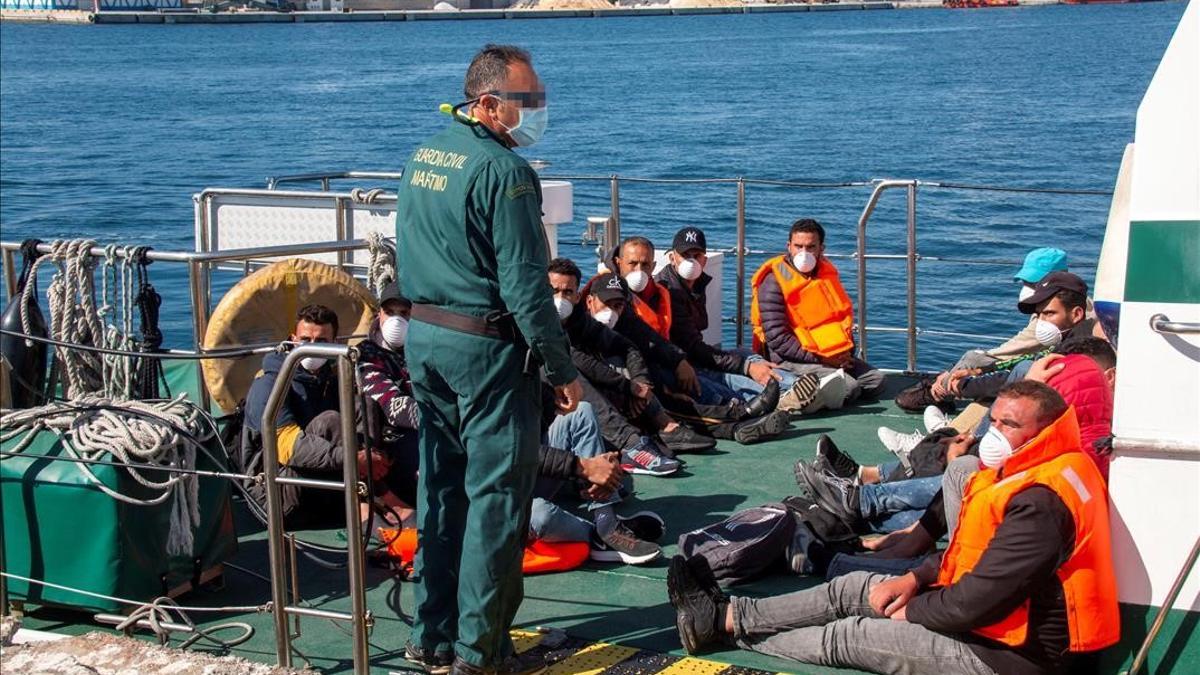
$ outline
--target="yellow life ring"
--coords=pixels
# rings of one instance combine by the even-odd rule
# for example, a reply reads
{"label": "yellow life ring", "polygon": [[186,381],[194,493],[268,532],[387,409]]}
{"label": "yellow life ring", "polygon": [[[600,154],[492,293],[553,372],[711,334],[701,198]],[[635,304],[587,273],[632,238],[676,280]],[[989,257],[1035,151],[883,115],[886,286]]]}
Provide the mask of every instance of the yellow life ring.
{"label": "yellow life ring", "polygon": [[[306,304],[322,304],[337,312],[341,334],[366,334],[376,310],[376,299],[360,282],[339,268],[308,259],[287,259],[272,264],[246,277],[227,292],[211,315],[202,346],[207,350],[283,341],[293,332],[298,310]],[[227,413],[232,412],[245,397],[261,362],[262,356],[255,355],[226,359],[209,359],[202,362],[205,382],[213,400]]]}

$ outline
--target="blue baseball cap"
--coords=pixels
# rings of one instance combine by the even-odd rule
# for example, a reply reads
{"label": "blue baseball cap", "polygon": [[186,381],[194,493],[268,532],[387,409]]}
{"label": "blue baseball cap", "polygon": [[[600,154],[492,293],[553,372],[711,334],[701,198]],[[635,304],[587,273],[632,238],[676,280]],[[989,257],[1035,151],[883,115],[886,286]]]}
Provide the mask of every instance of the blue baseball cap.
{"label": "blue baseball cap", "polygon": [[1039,282],[1048,274],[1055,271],[1064,271],[1068,269],[1066,252],[1056,248],[1039,248],[1031,251],[1026,255],[1022,268],[1014,277],[1014,281],[1022,281],[1032,284]]}

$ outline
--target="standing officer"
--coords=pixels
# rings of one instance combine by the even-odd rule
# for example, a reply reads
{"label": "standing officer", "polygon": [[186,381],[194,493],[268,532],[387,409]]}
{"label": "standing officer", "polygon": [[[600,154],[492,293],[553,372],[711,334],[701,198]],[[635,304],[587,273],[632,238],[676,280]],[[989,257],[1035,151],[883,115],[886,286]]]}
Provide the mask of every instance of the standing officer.
{"label": "standing officer", "polygon": [[408,161],[398,194],[397,237],[400,284],[414,304],[406,348],[420,420],[419,549],[416,559],[416,612],[406,656],[430,672],[503,673],[519,671],[508,632],[523,596],[521,563],[538,458],[541,404],[538,365],[556,390],[560,409],[573,410],[582,394],[553,302],[546,274],[548,248],[541,224],[541,194],[537,174],[512,148],[536,143],[546,126],[545,92],[526,51],[512,46],[486,45],[472,60],[463,86],[467,100],[452,109],[450,126],[421,145]]}

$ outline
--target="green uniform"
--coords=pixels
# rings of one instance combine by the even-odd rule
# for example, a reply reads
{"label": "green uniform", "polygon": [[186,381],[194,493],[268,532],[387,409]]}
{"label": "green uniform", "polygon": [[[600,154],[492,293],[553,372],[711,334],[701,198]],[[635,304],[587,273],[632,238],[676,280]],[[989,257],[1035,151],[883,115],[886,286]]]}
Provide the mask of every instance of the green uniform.
{"label": "green uniform", "polygon": [[552,384],[563,385],[577,377],[554,306],[547,275],[547,247],[541,224],[541,195],[537,176],[525,160],[502,145],[483,128],[452,121],[449,127],[420,146],[407,164],[398,194],[397,227],[398,269],[402,290],[413,302],[479,318],[497,310],[509,312],[529,347],[512,341],[462,332],[414,319],[405,346],[420,417],[419,547],[415,570],[419,574],[412,642],[431,652],[451,650],[477,667],[497,666],[513,650],[508,632],[523,596],[521,563],[540,440],[541,385],[536,374],[526,374],[526,352],[531,349]]}

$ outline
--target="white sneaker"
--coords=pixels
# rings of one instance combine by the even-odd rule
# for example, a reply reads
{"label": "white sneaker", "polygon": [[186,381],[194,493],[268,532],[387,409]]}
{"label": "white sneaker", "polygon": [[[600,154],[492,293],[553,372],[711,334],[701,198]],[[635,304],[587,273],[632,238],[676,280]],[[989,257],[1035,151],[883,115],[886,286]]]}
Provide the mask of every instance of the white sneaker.
{"label": "white sneaker", "polygon": [[887,449],[898,456],[907,456],[910,451],[926,436],[918,430],[911,433],[904,433],[896,431],[886,427],[878,427],[877,434],[880,440]]}
{"label": "white sneaker", "polygon": [[802,413],[809,414],[825,409],[835,410],[843,407],[848,390],[847,375],[840,369],[821,377],[818,393],[811,403],[804,407]]}
{"label": "white sneaker", "polygon": [[924,423],[927,433],[932,433],[948,426],[950,421],[949,416],[936,406],[930,405],[925,408],[923,415]]}

